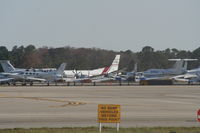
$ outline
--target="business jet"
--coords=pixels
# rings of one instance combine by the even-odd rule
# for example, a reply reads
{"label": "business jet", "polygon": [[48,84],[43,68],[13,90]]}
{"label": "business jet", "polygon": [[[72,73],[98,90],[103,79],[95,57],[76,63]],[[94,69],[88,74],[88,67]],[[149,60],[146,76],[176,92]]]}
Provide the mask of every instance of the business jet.
{"label": "business jet", "polygon": [[188,84],[199,83],[200,83],[200,66],[199,68],[191,69],[193,70],[188,70],[186,74],[185,72],[185,74],[172,77],[172,79],[176,81],[187,82]]}
{"label": "business jet", "polygon": [[165,69],[149,69],[146,71],[142,72],[138,72],[138,75],[140,75],[140,80],[147,80],[156,79],[167,78],[177,75],[183,74],[187,72],[187,67],[188,61],[195,61],[198,59],[169,59],[169,61],[176,61],[176,63],[175,63],[173,68]]}

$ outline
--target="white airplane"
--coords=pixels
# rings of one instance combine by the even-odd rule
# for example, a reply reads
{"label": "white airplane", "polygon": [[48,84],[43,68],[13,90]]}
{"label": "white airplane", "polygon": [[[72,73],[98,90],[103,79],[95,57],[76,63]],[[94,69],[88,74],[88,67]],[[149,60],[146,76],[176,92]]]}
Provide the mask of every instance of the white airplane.
{"label": "white airplane", "polygon": [[117,75],[117,73],[116,73],[118,70],[120,59],[120,55],[116,55],[116,56],[112,63],[110,67],[106,67],[92,70],[77,70],[75,73],[75,70],[65,70],[65,75],[64,77],[66,82],[74,82],[75,85],[75,82],[88,83],[104,82],[114,80],[115,75]]}
{"label": "white airplane", "polygon": [[17,68],[17,69],[12,66],[9,61],[5,60],[7,61],[0,61],[1,64],[4,71],[1,75],[0,82],[12,82],[14,85],[16,81],[22,81],[22,85],[26,85],[27,80],[29,83],[30,81],[30,85],[33,85],[33,81],[47,82],[49,85],[49,82],[56,82],[62,80],[63,80],[63,76],[64,70],[66,66],[66,63],[62,63],[58,69],[57,70],[47,71],[43,69],[23,69]]}
{"label": "white airplane", "polygon": [[117,71],[119,66],[120,59],[120,55],[116,55],[116,56],[112,63],[110,67],[98,68],[99,69],[87,70],[65,70],[64,73],[64,77],[75,79],[81,78],[84,77],[82,78],[87,78],[95,76],[104,75]]}
{"label": "white airplane", "polygon": [[190,70],[186,71],[188,72],[186,73],[185,74],[172,77],[172,79],[176,81],[187,82],[188,84],[192,84],[196,82],[199,82],[200,84],[200,67],[195,69]]}
{"label": "white airplane", "polygon": [[173,68],[165,69],[149,69],[146,71],[142,72],[138,72],[137,75],[141,75],[139,76],[140,78],[140,80],[149,80],[153,79],[168,78],[174,75],[177,75],[182,74],[187,72],[187,65],[188,61],[195,61],[198,59],[169,59],[169,61],[176,61],[176,63],[175,63]]}
{"label": "white airplane", "polygon": [[137,63],[134,64],[134,69],[130,72],[123,72],[123,70],[121,74],[121,72],[119,73],[115,76],[115,80],[122,81],[130,81],[128,82],[133,81],[134,82],[135,81],[135,77],[137,72]]}

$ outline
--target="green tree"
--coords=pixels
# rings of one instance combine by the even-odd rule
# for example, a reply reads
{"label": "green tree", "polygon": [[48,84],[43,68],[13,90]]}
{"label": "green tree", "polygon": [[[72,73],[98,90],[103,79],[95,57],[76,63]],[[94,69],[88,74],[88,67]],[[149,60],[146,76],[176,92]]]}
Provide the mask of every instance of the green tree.
{"label": "green tree", "polygon": [[25,52],[24,46],[20,46],[20,47],[15,46],[12,48],[11,55],[11,62],[15,65],[13,66],[19,67],[23,67],[24,60],[24,56]]}
{"label": "green tree", "polygon": [[[0,60],[8,60],[9,58],[9,53],[8,49],[4,46],[0,46]],[[0,67],[0,72],[3,72],[3,70],[1,66]]]}
{"label": "green tree", "polygon": [[4,46],[0,46],[0,60],[8,60],[9,58],[9,53],[8,49]]}

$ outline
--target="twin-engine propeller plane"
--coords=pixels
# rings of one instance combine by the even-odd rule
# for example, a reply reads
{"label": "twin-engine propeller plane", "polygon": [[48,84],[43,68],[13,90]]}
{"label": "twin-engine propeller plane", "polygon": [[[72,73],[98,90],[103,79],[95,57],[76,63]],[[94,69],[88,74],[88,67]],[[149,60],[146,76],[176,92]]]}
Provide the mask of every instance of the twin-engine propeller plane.
{"label": "twin-engine propeller plane", "polygon": [[64,72],[64,76],[68,78],[76,78],[87,77],[87,78],[89,77],[103,75],[117,71],[119,66],[120,59],[120,55],[116,55],[111,65],[112,66],[100,68],[91,70],[65,70]]}
{"label": "twin-engine propeller plane", "polygon": [[88,82],[86,83],[91,82],[101,82],[106,81],[113,80],[113,76],[109,76],[118,71],[120,59],[120,55],[116,55],[112,63],[109,67],[105,67],[91,70],[65,70],[64,72],[64,76],[66,80],[66,82]]}
{"label": "twin-engine propeller plane", "polygon": [[62,63],[58,69],[49,70],[47,71],[43,69],[27,69],[15,68],[11,65],[10,61],[6,60],[1,60],[0,62],[4,71],[5,72],[1,73],[0,83],[4,82],[11,83],[15,84],[16,81],[21,81],[22,83],[22,85],[26,85],[27,82],[29,82],[32,86],[34,81],[45,82],[49,85],[50,82],[55,82],[63,80],[63,76],[64,70],[66,66],[66,63]]}

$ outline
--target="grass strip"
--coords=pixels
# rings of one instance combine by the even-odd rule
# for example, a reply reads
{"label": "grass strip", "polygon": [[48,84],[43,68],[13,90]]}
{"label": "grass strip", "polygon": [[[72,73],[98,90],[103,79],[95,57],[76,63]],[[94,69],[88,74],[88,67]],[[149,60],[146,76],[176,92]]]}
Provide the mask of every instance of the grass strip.
{"label": "grass strip", "polygon": [[[71,128],[68,127],[64,128],[35,128],[25,129],[21,128],[7,129],[0,129],[0,133],[99,133],[98,128],[96,127],[77,127]],[[145,127],[141,127],[143,128],[120,128],[119,132],[118,133],[200,133],[200,127],[155,127],[151,128]],[[102,133],[116,133],[116,128],[107,127],[103,127],[102,129]]]}

